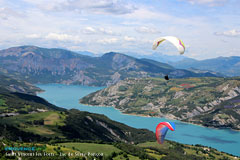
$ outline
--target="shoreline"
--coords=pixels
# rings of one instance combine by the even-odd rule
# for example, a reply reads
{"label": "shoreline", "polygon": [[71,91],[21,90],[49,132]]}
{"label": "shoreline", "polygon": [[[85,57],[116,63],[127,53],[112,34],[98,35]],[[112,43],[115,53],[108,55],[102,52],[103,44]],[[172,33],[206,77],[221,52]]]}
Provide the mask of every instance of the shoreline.
{"label": "shoreline", "polygon": [[171,120],[177,120],[182,122],[183,123],[195,125],[202,127],[215,129],[222,130],[220,129],[225,130],[230,130],[240,132],[240,130],[238,130],[230,128],[223,128],[219,127],[219,128],[211,126],[207,127],[209,126],[205,126],[199,123],[194,123],[185,121],[178,119],[171,118],[167,116],[168,117],[163,117],[153,116],[141,114],[127,113],[122,112],[122,110],[118,109],[117,108],[113,106],[109,106],[95,105],[94,106],[92,105],[82,103],[81,104],[79,99],[79,104],[86,105],[86,106],[99,107],[111,107],[119,111],[120,111],[121,114],[125,115],[129,115],[143,117],[148,117],[159,118],[163,118]]}
{"label": "shoreline", "polygon": [[[92,105],[88,104],[80,103],[79,99],[80,99],[78,95],[78,99],[77,97],[76,101],[78,104],[82,104],[86,106],[85,107],[89,106],[93,108],[90,110],[94,110],[93,106],[94,107],[105,107],[110,109],[110,107],[114,109],[115,110],[119,110],[119,113],[117,114],[128,115],[129,115],[141,117],[148,117],[163,118],[167,118],[169,117],[165,117],[161,116],[162,117],[156,116],[152,116],[140,114],[130,113],[124,113],[121,109],[117,109],[117,108],[113,106],[99,105]],[[229,132],[233,129],[226,128],[222,129],[224,128],[208,127],[198,124],[192,123],[191,122],[181,121],[179,119],[179,123],[190,124],[194,125],[199,126],[203,129],[206,128],[213,129],[216,131],[217,131],[216,129],[222,130],[226,130],[225,132],[229,131]],[[233,154],[227,150],[222,150],[227,153],[230,153]],[[76,109],[81,110],[80,108],[76,107]],[[177,119],[173,119],[171,118],[172,120],[176,120],[178,121]],[[184,144],[188,144],[189,143],[185,143],[181,142]],[[49,91],[47,90],[47,88],[45,92]],[[211,145],[207,145],[207,146],[211,146],[212,147]],[[198,143],[196,144],[200,144],[202,143]],[[218,147],[214,147],[212,148],[216,148]],[[104,113],[105,112],[101,113],[104,114]],[[219,149],[220,148],[216,149],[219,150]],[[240,132],[235,132],[238,133]],[[204,128],[202,128],[203,126]],[[234,155],[236,155],[235,153]],[[97,108],[96,109],[97,111]]]}
{"label": "shoreline", "polygon": [[44,90],[39,90],[41,91],[36,91],[35,94],[38,95],[40,93],[44,93],[46,91]]}

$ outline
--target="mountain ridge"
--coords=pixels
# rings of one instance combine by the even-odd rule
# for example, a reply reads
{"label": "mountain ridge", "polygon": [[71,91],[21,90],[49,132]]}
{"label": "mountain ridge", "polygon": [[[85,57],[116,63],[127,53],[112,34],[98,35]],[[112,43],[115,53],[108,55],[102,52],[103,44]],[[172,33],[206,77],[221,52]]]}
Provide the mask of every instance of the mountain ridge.
{"label": "mountain ridge", "polygon": [[240,76],[240,57],[238,56],[233,56],[229,57],[220,57],[209,59],[202,60],[198,60],[187,58],[177,62],[172,62],[168,64],[175,66],[174,67],[185,69],[194,68],[202,70],[207,70],[211,71],[218,72],[227,76]]}
{"label": "mountain ridge", "polygon": [[172,78],[196,77],[211,76],[216,77],[217,75],[210,73],[197,73],[183,69],[177,69],[166,64],[152,60],[140,59],[135,58],[121,53],[111,52],[105,54],[100,57],[92,57],[84,55],[81,55],[77,53],[63,49],[58,49],[56,48],[50,49],[33,46],[21,46],[19,47],[14,47],[3,50],[0,51],[0,68],[4,69],[9,74],[14,74],[16,78],[22,79],[32,83],[53,83],[76,84],[96,86],[108,86],[116,83],[128,77],[138,78],[145,77],[162,77],[167,74]]}

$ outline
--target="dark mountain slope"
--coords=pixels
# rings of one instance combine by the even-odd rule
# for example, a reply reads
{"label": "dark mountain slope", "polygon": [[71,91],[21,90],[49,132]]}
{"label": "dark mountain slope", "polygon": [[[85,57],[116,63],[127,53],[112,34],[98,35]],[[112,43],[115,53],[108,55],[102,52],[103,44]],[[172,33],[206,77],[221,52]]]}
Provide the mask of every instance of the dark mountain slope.
{"label": "dark mountain slope", "polygon": [[61,111],[65,110],[49,103],[45,100],[44,99],[37,96],[27,94],[23,93],[16,92],[12,92],[4,88],[0,87],[0,116],[12,115],[26,113],[24,114],[35,111],[36,112],[44,110],[57,110]]}
{"label": "dark mountain slope", "polygon": [[69,111],[69,112],[65,122],[66,124],[65,126],[61,127],[62,132],[68,137],[66,138],[72,139],[76,138],[88,140],[100,140],[112,142],[116,141],[120,142],[133,143],[146,142],[147,140],[154,141],[155,139],[153,132],[149,131],[145,129],[137,129],[133,128],[121,123],[110,120],[110,119],[103,115],[95,114],[87,112],[82,112],[75,109],[73,109]]}

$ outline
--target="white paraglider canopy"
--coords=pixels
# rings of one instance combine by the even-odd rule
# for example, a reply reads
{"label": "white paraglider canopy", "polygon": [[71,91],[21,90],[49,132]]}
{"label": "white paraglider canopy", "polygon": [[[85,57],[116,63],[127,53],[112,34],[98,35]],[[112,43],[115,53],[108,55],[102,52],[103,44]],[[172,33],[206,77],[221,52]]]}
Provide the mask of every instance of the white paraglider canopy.
{"label": "white paraglider canopy", "polygon": [[166,40],[173,44],[178,50],[180,54],[184,54],[185,50],[185,46],[183,42],[179,39],[177,37],[171,36],[164,36],[166,37],[161,37],[156,39],[153,44],[152,49],[155,50],[162,42]]}

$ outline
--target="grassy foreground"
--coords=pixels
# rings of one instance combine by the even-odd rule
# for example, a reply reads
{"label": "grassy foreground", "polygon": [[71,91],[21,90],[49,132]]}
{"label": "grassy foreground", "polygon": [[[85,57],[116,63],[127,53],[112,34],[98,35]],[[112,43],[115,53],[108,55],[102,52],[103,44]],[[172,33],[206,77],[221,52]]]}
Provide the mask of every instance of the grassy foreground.
{"label": "grassy foreground", "polygon": [[[114,160],[122,160],[120,159],[128,160],[141,160],[145,159],[152,160],[171,160],[175,159],[180,160],[191,160],[189,159],[204,160],[210,159],[219,160],[239,160],[239,157],[235,157],[231,155],[218,151],[214,149],[198,145],[183,145],[175,142],[169,141],[165,141],[164,144],[160,145],[156,142],[147,142],[134,145],[122,143],[108,143],[84,142],[66,142],[58,143],[52,142],[48,144],[34,143],[30,143],[10,142],[5,140],[1,140],[1,146],[0,155],[1,159],[17,158],[28,159],[69,159],[92,160],[96,159],[107,160],[113,159]],[[12,147],[34,147],[36,151],[15,151],[12,154],[11,151],[4,151],[5,146]]]}

